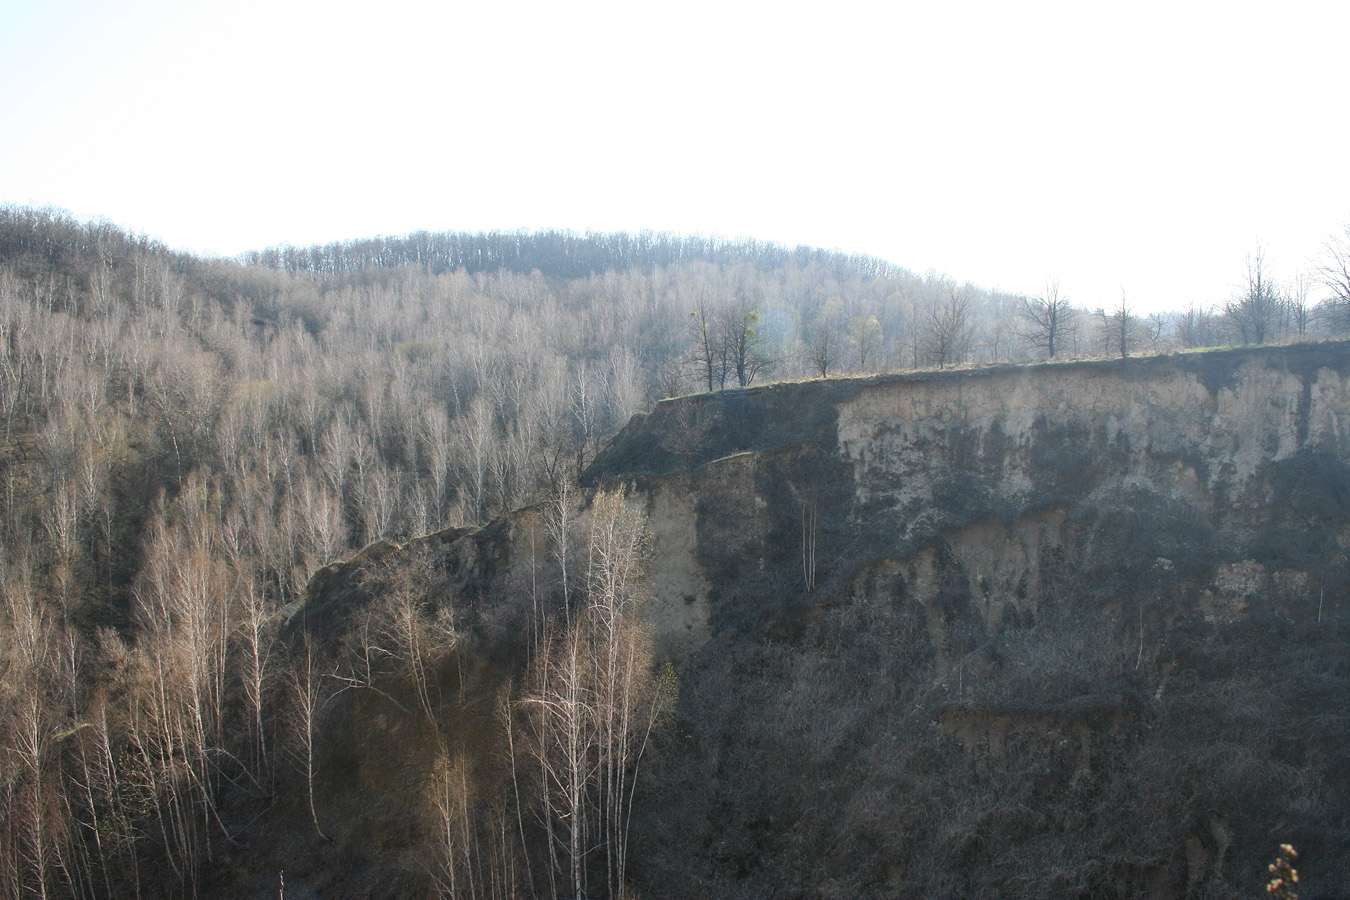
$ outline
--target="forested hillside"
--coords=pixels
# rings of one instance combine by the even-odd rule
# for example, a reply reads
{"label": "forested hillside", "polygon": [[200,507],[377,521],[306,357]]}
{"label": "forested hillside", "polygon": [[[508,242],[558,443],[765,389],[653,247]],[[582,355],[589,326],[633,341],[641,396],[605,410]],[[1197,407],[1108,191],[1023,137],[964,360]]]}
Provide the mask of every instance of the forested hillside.
{"label": "forested hillside", "polygon": [[283,626],[314,572],[382,539],[402,540],[489,518],[564,493],[628,418],[664,396],[745,386],[754,381],[1080,353],[1111,354],[1248,339],[1273,340],[1334,330],[1338,316],[1256,291],[1257,304],[1152,317],[1084,308],[1067,314],[1048,349],[1044,315],[1060,297],[1018,298],[872,260],[814,250],[658,235],[434,234],[255,252],[241,260],[199,259],[115,228],[30,209],[0,208],[0,685],[0,887],[8,896],[189,896],[222,849],[248,841],[254,822],[313,764],[311,656]]}
{"label": "forested hillside", "polygon": [[[911,351],[899,338],[919,300],[955,288],[868,260],[750,245],[609,236],[441,235],[256,255],[253,263],[193,258],[136,235],[43,211],[0,210],[0,531],[1,647],[4,827],[0,835],[0,879],[7,892],[115,896],[182,891],[226,829],[216,807],[226,786],[252,785],[258,804],[270,796],[277,770],[291,767],[287,673],[294,669],[275,642],[282,612],[318,568],[380,538],[402,538],[489,517],[540,498],[576,477],[611,433],[657,397],[741,378],[803,370],[795,353],[803,327],[876,316],[852,365],[877,365]],[[826,365],[846,366],[843,324]],[[740,326],[740,358],[725,356],[723,339]]]}

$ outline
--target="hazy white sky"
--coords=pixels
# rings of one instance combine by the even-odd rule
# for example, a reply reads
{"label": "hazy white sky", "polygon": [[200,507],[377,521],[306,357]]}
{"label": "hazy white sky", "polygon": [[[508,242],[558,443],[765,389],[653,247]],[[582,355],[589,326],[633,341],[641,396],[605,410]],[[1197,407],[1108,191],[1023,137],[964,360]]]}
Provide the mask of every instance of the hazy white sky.
{"label": "hazy white sky", "polygon": [[1278,277],[1292,276],[1350,216],[1350,135],[1344,59],[1350,4],[1328,2],[920,3],[580,2],[368,2],[261,0],[0,0],[0,202],[59,206],[82,217],[101,216],[182,249],[231,255],[249,248],[431,230],[561,228],[715,233],[869,253],[917,271],[934,269],[991,287],[1035,294],[1051,276],[1081,305],[1111,305],[1123,290],[1141,311],[1223,300],[1242,277],[1245,257],[1261,243]]}

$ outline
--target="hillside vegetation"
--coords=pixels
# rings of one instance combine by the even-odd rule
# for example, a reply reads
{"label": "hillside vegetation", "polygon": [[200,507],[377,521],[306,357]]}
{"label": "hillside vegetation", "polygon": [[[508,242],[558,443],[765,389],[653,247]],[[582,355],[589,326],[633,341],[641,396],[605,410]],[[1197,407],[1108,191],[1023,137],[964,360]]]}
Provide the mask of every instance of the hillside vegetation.
{"label": "hillside vegetation", "polygon": [[[619,893],[625,884],[667,895],[627,860],[674,871],[652,840],[650,791],[678,780],[789,764],[748,758],[758,729],[798,727],[773,713],[766,695],[746,699],[747,730],[690,756],[679,748],[719,669],[751,667],[773,680],[790,666],[834,666],[860,686],[867,645],[831,657],[839,637],[815,633],[819,648],[801,656],[779,641],[687,674],[664,671],[627,603],[647,589],[613,542],[623,537],[637,561],[653,528],[572,489],[622,425],[663,397],[785,378],[1046,356],[1042,298],[1016,298],[870,260],[813,250],[655,235],[424,235],[252,253],[241,260],[198,259],[117,229],[44,211],[0,208],[0,828],[0,886],[8,896],[275,896],[280,869],[298,864],[324,896]],[[1339,301],[1318,310],[1283,300],[1151,319],[1080,309],[1054,353],[1110,353],[1193,344],[1264,340],[1337,331]],[[764,836],[828,847],[843,865],[869,854],[806,815],[828,816],[828,804],[740,819],[750,801],[736,796],[728,828],[699,851],[715,870],[692,893],[787,855]],[[479,591],[461,608],[440,601],[475,577],[486,583],[514,525],[500,516],[540,503],[535,582],[521,568],[506,599]],[[935,868],[833,875],[843,891],[916,891],[923,880],[962,870],[984,845],[944,831]],[[564,706],[566,684],[603,693],[607,718],[570,722],[591,736],[566,792],[566,722],[528,715]],[[714,425],[688,416],[665,445],[674,458],[697,459]],[[1284,770],[1237,787],[1315,796],[1316,785]],[[957,764],[954,749],[930,742],[913,750],[915,773]],[[373,760],[394,735],[416,751],[404,771]],[[447,570],[440,549],[472,532],[476,556]],[[384,784],[389,809],[367,809],[345,784]],[[829,893],[812,875],[784,871],[772,889]],[[307,585],[347,588],[348,605],[305,603]],[[1001,885],[1005,896],[1034,896],[1042,882]],[[428,566],[409,568],[400,553],[423,554]],[[821,767],[835,744],[810,745]],[[534,786],[529,815],[514,793]],[[1074,640],[1092,644],[1093,622]]]}

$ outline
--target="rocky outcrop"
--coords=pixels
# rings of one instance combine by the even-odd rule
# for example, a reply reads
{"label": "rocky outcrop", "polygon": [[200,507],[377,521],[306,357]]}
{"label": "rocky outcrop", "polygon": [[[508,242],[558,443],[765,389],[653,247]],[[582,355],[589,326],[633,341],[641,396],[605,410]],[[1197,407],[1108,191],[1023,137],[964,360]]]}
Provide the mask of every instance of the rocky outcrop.
{"label": "rocky outcrop", "polygon": [[[584,487],[617,486],[646,508],[654,537],[648,616],[662,652],[679,663],[680,715],[654,748],[634,828],[643,896],[840,896],[1169,897],[1250,895],[1276,836],[1333,860],[1350,858],[1350,726],[1343,710],[1350,677],[1350,345],[1327,343],[1102,361],[1057,363],[780,384],[664,401],[625,427],[585,474]],[[475,633],[497,673],[522,665],[525,627],[557,596],[548,517],[586,518],[586,490],[571,505],[526,509],[477,532],[450,532],[320,572],[311,587],[308,615],[334,629],[411,558]],[[1350,877],[1344,861],[1310,864],[1305,897]]]}
{"label": "rocky outcrop", "polygon": [[[1074,577],[1079,591],[1101,598],[1188,589],[1233,597],[1231,565],[1258,566],[1272,585],[1341,589],[1339,570],[1327,564],[1344,552],[1350,447],[1350,356],[1342,343],[786,384],[668,401],[629,424],[587,474],[591,482],[628,482],[646,493],[653,521],[684,536],[657,542],[657,565],[678,587],[653,586],[664,606],[707,606],[673,618],[687,633],[667,632],[691,651],[712,633],[702,623],[745,624],[747,617],[782,624],[819,597],[847,594],[875,583],[878,569],[907,565],[914,572],[908,591],[935,597],[953,577],[979,607],[984,627],[1035,614],[1047,579]],[[804,545],[814,541],[815,572],[803,568]]]}

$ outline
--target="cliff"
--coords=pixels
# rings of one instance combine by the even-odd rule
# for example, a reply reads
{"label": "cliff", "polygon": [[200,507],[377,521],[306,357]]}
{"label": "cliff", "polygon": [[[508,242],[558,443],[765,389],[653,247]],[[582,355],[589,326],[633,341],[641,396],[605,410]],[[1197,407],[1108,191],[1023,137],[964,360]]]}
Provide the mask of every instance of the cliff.
{"label": "cliff", "polygon": [[[493,697],[517,681],[540,610],[560,607],[549,517],[584,519],[591,490],[617,486],[646,511],[653,537],[647,613],[660,654],[677,662],[680,704],[644,762],[633,826],[634,886],[643,897],[1250,897],[1276,844],[1289,840],[1304,854],[1304,897],[1333,897],[1350,879],[1350,653],[1350,344],[1321,344],[781,384],[670,400],[630,422],[588,470],[574,501],[526,509],[477,531],[450,531],[401,546],[385,545],[315,575],[304,611],[306,627],[334,642],[351,633],[356,616],[399,584],[454,612],[461,641],[457,663],[437,675],[449,701],[439,714],[481,721]],[[358,721],[382,701],[367,699],[333,714],[330,768],[359,772],[370,793],[326,800],[330,817],[361,807],[369,821],[338,838],[356,847],[422,814],[399,803],[399,778],[419,778],[416,728],[405,723],[378,733]]]}

